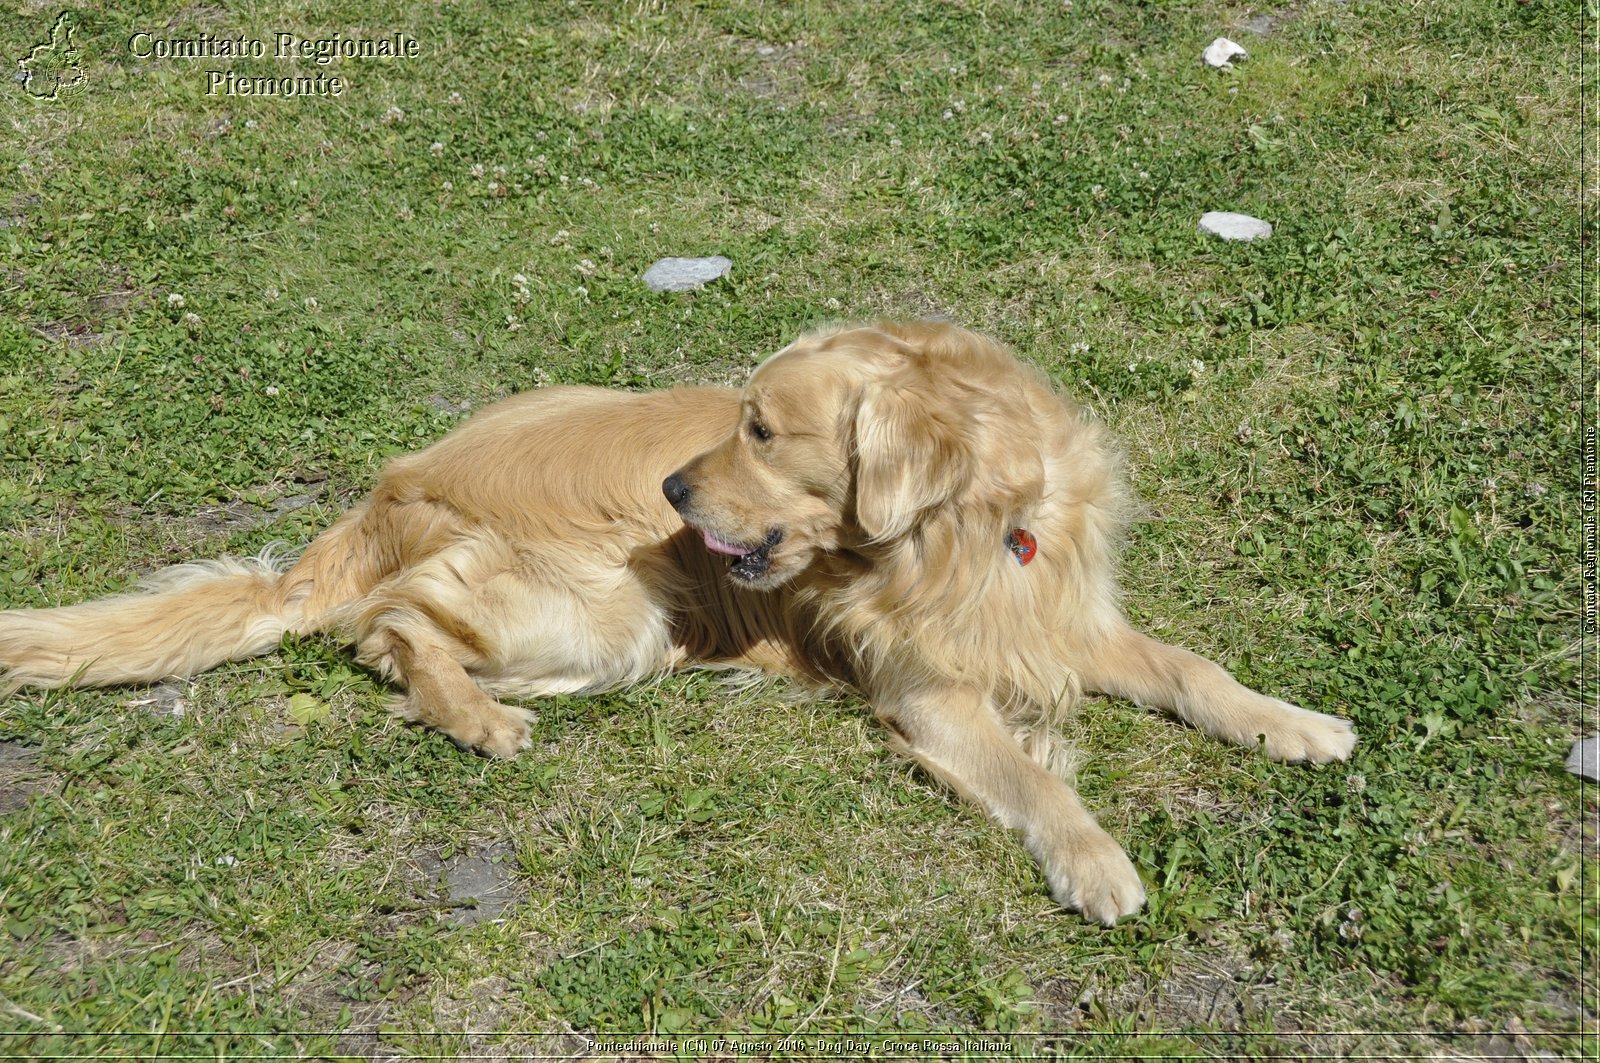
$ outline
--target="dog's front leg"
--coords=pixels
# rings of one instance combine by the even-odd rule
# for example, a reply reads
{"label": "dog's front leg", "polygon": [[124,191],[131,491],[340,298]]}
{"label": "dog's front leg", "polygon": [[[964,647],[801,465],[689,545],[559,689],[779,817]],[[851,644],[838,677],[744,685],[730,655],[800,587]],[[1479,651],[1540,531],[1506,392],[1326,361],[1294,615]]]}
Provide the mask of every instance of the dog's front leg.
{"label": "dog's front leg", "polygon": [[1116,841],[1100,827],[1069,786],[1033,761],[1002,724],[990,697],[976,690],[948,687],[899,693],[876,701],[877,714],[891,733],[890,746],[912,758],[959,793],[985,808],[1001,825],[1020,831],[1027,847],[1038,860],[1057,902],[1107,926],[1141,908],[1146,893],[1133,865]]}

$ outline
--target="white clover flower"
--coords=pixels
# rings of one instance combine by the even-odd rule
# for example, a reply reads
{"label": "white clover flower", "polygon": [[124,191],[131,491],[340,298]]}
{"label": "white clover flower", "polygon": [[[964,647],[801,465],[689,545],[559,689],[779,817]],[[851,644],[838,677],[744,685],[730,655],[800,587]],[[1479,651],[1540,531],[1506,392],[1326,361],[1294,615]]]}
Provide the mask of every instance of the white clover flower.
{"label": "white clover flower", "polygon": [[171,293],[167,298],[167,306],[174,308],[182,308],[185,304],[185,299],[180,293]]}
{"label": "white clover flower", "polygon": [[452,181],[446,180],[441,183],[441,189],[446,192],[453,191],[455,187]]}
{"label": "white clover flower", "polygon": [[1070,347],[1071,352],[1077,354],[1087,353],[1090,349],[1090,343],[1081,341],[1072,344]]}
{"label": "white clover flower", "polygon": [[943,119],[948,120],[952,119],[954,115],[952,110],[947,109],[943,112],[942,117]]}
{"label": "white clover flower", "polygon": [[278,397],[280,393],[279,388],[274,385],[269,385],[265,387],[264,392],[267,397]]}
{"label": "white clover flower", "polygon": [[1363,928],[1362,924],[1363,914],[1359,908],[1351,908],[1338,929],[1339,938],[1349,941],[1359,941],[1363,935]]}
{"label": "white clover flower", "polygon": [[579,261],[576,268],[583,276],[592,276],[596,270],[596,264],[590,259],[584,258]]}
{"label": "white clover flower", "polygon": [[471,166],[469,173],[472,178],[482,178],[485,174],[485,167],[480,163],[476,163]]}
{"label": "white clover flower", "polygon": [[405,112],[397,106],[391,106],[383,113],[382,120],[384,124],[394,124],[403,120],[405,116]]}
{"label": "white clover flower", "polygon": [[1190,365],[1190,376],[1197,377],[1205,372],[1206,366],[1202,360],[1196,358],[1191,360]]}
{"label": "white clover flower", "polygon": [[442,155],[445,147],[444,142],[436,141],[429,145],[429,152],[435,156]]}
{"label": "white clover flower", "polygon": [[306,310],[314,312],[320,310],[320,302],[315,296],[308,296],[302,301]]}
{"label": "white clover flower", "polygon": [[573,290],[575,295],[576,295],[580,298],[587,298],[589,294],[589,289],[585,286],[578,286]]}
{"label": "white clover flower", "polygon": [[202,323],[201,317],[197,314],[193,312],[188,312],[183,315],[182,321],[184,325],[191,329],[196,329],[200,327]]}
{"label": "white clover flower", "polygon": [[514,315],[506,315],[507,327],[509,331],[517,331],[523,328],[523,323]]}
{"label": "white clover flower", "polygon": [[277,288],[273,287],[268,287],[263,293],[265,299],[269,302],[274,302],[279,299],[281,294]]}
{"label": "white clover flower", "polygon": [[465,102],[461,93],[457,91],[452,91],[446,101],[453,105],[459,105]]}

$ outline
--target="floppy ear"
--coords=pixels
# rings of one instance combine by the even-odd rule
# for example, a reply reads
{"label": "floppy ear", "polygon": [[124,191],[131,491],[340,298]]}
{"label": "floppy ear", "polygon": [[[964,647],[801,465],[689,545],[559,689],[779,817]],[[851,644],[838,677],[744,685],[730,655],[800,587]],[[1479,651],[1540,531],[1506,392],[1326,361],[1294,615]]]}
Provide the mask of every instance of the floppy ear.
{"label": "floppy ear", "polygon": [[857,524],[874,540],[890,540],[907,534],[923,513],[956,497],[971,479],[975,449],[970,411],[963,411],[951,397],[939,394],[929,374],[913,366],[867,384],[860,398],[854,425],[855,511]]}

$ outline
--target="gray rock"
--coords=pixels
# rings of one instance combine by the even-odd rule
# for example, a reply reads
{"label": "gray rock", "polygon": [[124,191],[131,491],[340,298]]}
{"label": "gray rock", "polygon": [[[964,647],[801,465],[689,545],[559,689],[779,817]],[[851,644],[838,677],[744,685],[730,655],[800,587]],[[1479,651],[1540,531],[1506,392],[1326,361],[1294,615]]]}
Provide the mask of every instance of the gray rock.
{"label": "gray rock", "polygon": [[1272,225],[1265,221],[1241,213],[1213,211],[1202,215],[1198,225],[1198,231],[1232,241],[1252,241],[1270,237],[1273,231]]}
{"label": "gray rock", "polygon": [[664,258],[654,263],[643,276],[644,281],[653,291],[688,291],[697,289],[730,273],[732,265],[731,259],[721,256],[698,258]]}
{"label": "gray rock", "polygon": [[1574,744],[1565,762],[1566,770],[1590,781],[1600,781],[1600,734],[1579,741]]}

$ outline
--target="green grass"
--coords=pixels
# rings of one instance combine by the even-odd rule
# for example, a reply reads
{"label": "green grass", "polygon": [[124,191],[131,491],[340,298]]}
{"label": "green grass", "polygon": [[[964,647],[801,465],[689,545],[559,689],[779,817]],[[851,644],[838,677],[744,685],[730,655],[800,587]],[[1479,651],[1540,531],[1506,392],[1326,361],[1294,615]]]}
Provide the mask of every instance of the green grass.
{"label": "green grass", "polygon": [[[1218,4],[900,2],[889,12],[825,3],[665,5],[645,0],[622,11],[601,4],[180,6],[84,4],[77,13],[88,86],[56,104],[0,93],[0,440],[0,605],[37,606],[103,594],[164,563],[308,540],[371,484],[384,459],[428,443],[492,397],[557,381],[640,387],[736,379],[801,329],[827,320],[940,312],[1001,336],[1091,404],[1126,440],[1147,514],[1126,551],[1127,606],[1140,625],[1220,660],[1251,686],[1356,720],[1362,741],[1347,767],[1275,766],[1113,701],[1092,701],[1070,725],[1080,791],[1147,876],[1150,909],[1110,931],[1058,911],[1020,843],[890,754],[861,706],[690,676],[602,698],[541,702],[530,754],[491,764],[387,718],[382,687],[319,639],[163,689],[17,695],[0,713],[0,1052],[225,1056],[583,1050],[591,1033],[1012,1031],[1060,1035],[1016,1043],[1042,1055],[1596,1051],[1596,792],[1560,769],[1569,742],[1592,727],[1593,693],[1579,688],[1580,416],[1595,394],[1580,378],[1580,250],[1596,233],[1579,200],[1579,46],[1575,3],[1448,0],[1415,11],[1362,0],[1291,5],[1263,37],[1239,28],[1254,9]],[[262,36],[278,30],[418,37],[421,59],[338,63],[344,97],[287,101],[204,96],[204,69],[289,74],[275,62],[134,61],[123,44],[133,32]],[[654,295],[637,278],[656,257],[718,253],[734,260],[733,276],[691,296]],[[459,856],[493,851],[510,905],[476,924],[449,874]],[[1193,231],[1210,209],[1245,210],[1277,226],[1268,243],[1225,246]],[[20,56],[49,33],[53,8],[0,22],[0,55]],[[1203,68],[1198,52],[1222,33],[1252,52],[1231,74]]]}

